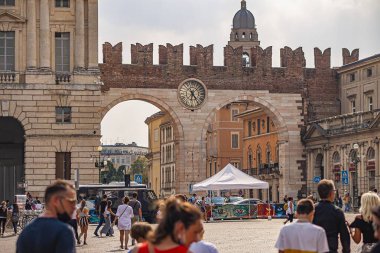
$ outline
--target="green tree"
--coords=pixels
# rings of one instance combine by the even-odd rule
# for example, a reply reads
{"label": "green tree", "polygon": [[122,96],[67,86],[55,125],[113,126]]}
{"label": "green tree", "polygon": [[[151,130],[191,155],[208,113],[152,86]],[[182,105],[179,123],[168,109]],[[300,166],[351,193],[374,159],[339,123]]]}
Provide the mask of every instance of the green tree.
{"label": "green tree", "polygon": [[[112,162],[108,162],[107,165],[107,170],[101,172],[101,175],[102,183],[109,183],[114,181],[119,182],[123,182],[124,180],[125,169],[126,169],[125,165],[119,166],[119,168],[117,169],[115,168],[113,163]],[[105,180],[107,181],[104,181]]]}
{"label": "green tree", "polygon": [[148,174],[147,170],[148,164],[148,159],[144,156],[139,156],[132,164],[130,170],[131,176],[131,180],[133,180],[135,174],[142,174],[143,178],[143,183],[146,184],[148,183]]}

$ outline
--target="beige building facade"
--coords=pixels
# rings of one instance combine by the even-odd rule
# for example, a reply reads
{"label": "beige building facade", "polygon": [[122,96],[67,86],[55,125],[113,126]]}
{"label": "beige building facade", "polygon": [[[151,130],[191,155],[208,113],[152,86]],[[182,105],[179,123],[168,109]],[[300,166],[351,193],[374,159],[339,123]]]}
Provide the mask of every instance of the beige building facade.
{"label": "beige building facade", "polygon": [[128,144],[120,143],[116,143],[113,145],[108,145],[102,144],[101,160],[106,160],[111,161],[116,169],[121,166],[125,166],[127,171],[135,161],[141,156],[145,156],[148,152],[148,148],[139,146],[134,142]]}
{"label": "beige building facade", "polygon": [[98,182],[98,172],[90,160],[91,155],[95,155],[100,136],[100,118],[98,112],[101,96],[98,63],[98,9],[97,0],[58,1],[42,0],[30,0],[26,1],[6,1],[0,8],[0,38],[2,51],[0,69],[0,124],[3,129],[0,138],[1,147],[0,164],[0,184],[6,184],[5,190],[1,191],[0,198],[12,199],[13,194],[29,191],[33,195],[42,195],[45,187],[57,178],[75,180],[76,170],[80,170],[80,179],[82,183]]}
{"label": "beige building facade", "polygon": [[[361,194],[380,187],[379,151],[379,136],[380,132],[379,123],[379,113],[378,96],[380,81],[380,54],[344,65],[338,70],[339,76],[342,111],[344,114],[312,122],[308,125],[304,140],[306,147],[308,170],[307,186],[310,193],[316,192],[316,184],[315,177],[333,179],[340,194],[349,193],[353,199],[354,208],[358,206],[358,199]],[[347,174],[348,179],[344,179]]]}
{"label": "beige building facade", "polygon": [[149,183],[156,194],[162,197],[167,197],[173,194],[176,194],[175,182],[176,174],[176,143],[173,124],[169,115],[161,111],[152,115],[145,120],[145,122],[148,126],[149,138],[149,153],[147,154],[149,170]]}

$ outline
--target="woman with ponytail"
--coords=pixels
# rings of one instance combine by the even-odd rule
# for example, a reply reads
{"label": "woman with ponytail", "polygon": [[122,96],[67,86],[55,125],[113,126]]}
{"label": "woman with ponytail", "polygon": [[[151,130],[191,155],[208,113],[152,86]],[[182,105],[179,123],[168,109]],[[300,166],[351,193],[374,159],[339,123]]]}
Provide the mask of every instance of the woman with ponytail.
{"label": "woman with ponytail", "polygon": [[191,244],[200,240],[203,229],[202,220],[201,221],[202,215],[197,207],[187,202],[182,202],[172,197],[165,202],[165,208],[163,209],[162,218],[157,228],[156,228],[152,242],[140,245],[132,252],[145,253],[154,253],[158,252],[163,253],[186,253]]}

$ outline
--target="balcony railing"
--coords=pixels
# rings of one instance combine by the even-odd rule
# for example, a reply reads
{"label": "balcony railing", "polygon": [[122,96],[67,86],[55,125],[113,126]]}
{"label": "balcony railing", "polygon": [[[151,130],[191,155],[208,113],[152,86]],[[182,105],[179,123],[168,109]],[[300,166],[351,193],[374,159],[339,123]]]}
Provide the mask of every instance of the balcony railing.
{"label": "balcony railing", "polygon": [[247,173],[247,174],[252,176],[253,175],[257,175],[258,169],[256,168],[250,168],[246,169],[242,169],[243,172]]}
{"label": "balcony railing", "polygon": [[370,111],[351,113],[337,116],[324,119],[312,122],[310,123],[316,123],[323,128],[326,132],[327,136],[352,132],[364,129],[366,129],[373,123],[380,111],[379,109]]}
{"label": "balcony railing", "polygon": [[18,74],[15,72],[0,72],[0,83],[4,84],[8,84],[17,83],[18,81]]}
{"label": "balcony railing", "polygon": [[71,82],[71,73],[67,72],[56,72],[55,77],[56,84],[69,83]]}
{"label": "balcony railing", "polygon": [[259,169],[259,174],[262,175],[279,174],[280,172],[279,173],[279,168],[278,163],[274,163],[272,164],[263,164],[262,168]]}

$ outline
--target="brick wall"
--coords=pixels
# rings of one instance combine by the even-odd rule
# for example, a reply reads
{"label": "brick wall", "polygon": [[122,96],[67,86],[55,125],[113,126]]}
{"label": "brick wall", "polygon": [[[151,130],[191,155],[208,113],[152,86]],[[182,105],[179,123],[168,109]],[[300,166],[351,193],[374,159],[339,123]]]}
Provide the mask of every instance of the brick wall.
{"label": "brick wall", "polygon": [[[305,68],[306,62],[302,48],[292,49],[288,47],[281,49],[281,67],[272,67],[272,48],[268,47],[264,51],[261,47],[251,48],[253,67],[241,67],[241,56],[242,48],[234,49],[227,45],[224,50],[225,66],[213,66],[213,45],[205,47],[199,45],[190,47],[190,66],[183,65],[183,45],[172,46],[168,44],[159,48],[159,65],[153,65],[153,44],[146,45],[136,44],[131,47],[132,64],[122,64],[120,60],[122,53],[121,42],[114,47],[106,42],[103,47],[104,63],[100,65],[102,79],[104,82],[103,91],[113,88],[163,88],[176,89],[181,82],[188,78],[197,78],[203,81],[208,89],[229,90],[268,90],[272,93],[293,93],[302,94],[305,121],[323,118],[340,113],[338,98],[338,82],[336,71],[330,67],[331,52],[329,48],[322,53],[317,47],[314,51],[316,68]],[[350,56],[343,56],[346,60]]]}

